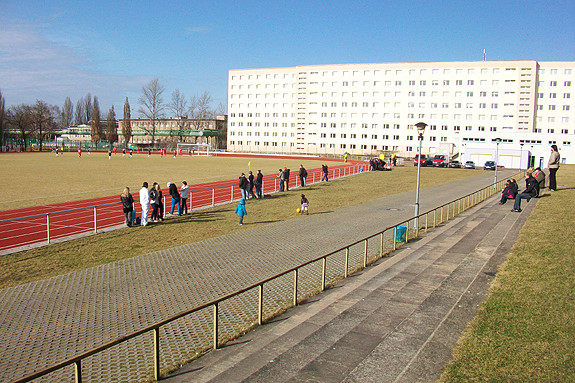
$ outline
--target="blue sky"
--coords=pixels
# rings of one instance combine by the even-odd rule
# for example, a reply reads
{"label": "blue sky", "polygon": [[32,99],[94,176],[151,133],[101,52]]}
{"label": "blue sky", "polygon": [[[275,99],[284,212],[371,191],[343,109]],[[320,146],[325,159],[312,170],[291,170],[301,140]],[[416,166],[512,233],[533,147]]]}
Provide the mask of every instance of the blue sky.
{"label": "blue sky", "polygon": [[87,93],[98,96],[101,109],[105,111],[113,104],[118,115],[127,96],[134,112],[143,86],[156,77],[165,88],[164,101],[170,101],[172,91],[178,89],[188,97],[208,91],[214,100],[213,106],[226,103],[228,69],[239,69],[321,64],[437,61],[480,61],[486,48],[488,60],[523,60],[560,61],[575,60],[575,0],[491,1],[399,1],[391,0],[361,1],[249,1],[153,1],[61,0],[49,2],[36,0],[0,0],[0,88],[8,106],[23,103],[34,103],[37,98],[61,107],[67,95],[75,102]]}

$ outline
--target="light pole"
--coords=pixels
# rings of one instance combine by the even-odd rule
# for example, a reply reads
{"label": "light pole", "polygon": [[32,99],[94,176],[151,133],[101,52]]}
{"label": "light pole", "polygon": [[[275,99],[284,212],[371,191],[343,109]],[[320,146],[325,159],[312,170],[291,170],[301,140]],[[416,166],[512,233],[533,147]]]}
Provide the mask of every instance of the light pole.
{"label": "light pole", "polygon": [[421,166],[422,148],[423,134],[427,124],[423,123],[424,122],[420,122],[414,125],[417,127],[418,132],[419,148],[419,153],[417,165],[417,176],[416,193],[415,210],[415,214],[414,227],[417,231],[418,226],[419,204],[420,179],[420,170]]}
{"label": "light pole", "polygon": [[494,141],[496,142],[496,151],[495,166],[494,183],[494,187],[496,190],[497,186],[497,179],[498,161],[499,157],[498,156],[498,150],[501,140],[500,138],[496,138]]}
{"label": "light pole", "polygon": [[522,152],[524,144],[525,143],[520,143],[520,161],[519,168],[521,174],[522,171]]}

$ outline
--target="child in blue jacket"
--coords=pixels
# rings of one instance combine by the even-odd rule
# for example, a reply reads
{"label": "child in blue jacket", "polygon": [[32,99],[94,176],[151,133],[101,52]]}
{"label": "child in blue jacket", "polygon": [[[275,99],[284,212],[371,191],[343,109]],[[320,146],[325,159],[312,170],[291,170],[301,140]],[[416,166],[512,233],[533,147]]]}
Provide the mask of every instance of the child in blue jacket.
{"label": "child in blue jacket", "polygon": [[235,212],[239,217],[239,225],[243,225],[243,217],[248,214],[247,213],[245,206],[245,200],[246,199],[242,198],[236,208]]}

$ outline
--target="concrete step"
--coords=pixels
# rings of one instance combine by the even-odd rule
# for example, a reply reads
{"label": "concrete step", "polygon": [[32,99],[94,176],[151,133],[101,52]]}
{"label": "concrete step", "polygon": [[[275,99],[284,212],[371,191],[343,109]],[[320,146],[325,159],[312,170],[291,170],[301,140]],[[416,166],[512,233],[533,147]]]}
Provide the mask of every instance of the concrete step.
{"label": "concrete step", "polygon": [[511,213],[509,206],[498,206],[496,197],[470,210],[403,247],[392,257],[380,260],[372,267],[368,268],[250,333],[191,363],[164,380],[172,382],[239,382],[283,382],[292,381],[351,382],[434,381],[439,375],[442,367],[450,358],[455,342],[486,296],[489,283],[495,274],[498,266],[505,258],[528,214],[535,204],[526,204],[523,214]]}

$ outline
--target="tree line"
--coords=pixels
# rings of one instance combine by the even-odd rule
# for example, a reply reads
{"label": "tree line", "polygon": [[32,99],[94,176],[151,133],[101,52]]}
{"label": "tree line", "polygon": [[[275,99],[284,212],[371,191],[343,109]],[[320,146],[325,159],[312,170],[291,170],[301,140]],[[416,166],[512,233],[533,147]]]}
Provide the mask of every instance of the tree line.
{"label": "tree line", "polygon": [[[26,150],[30,139],[36,139],[41,151],[45,140],[54,138],[59,127],[67,127],[71,125],[89,125],[92,143],[97,144],[104,140],[111,144],[118,141],[118,122],[113,104],[108,111],[104,126],[98,98],[89,93],[84,97],[76,101],[75,107],[70,97],[66,97],[62,106],[51,105],[39,99],[33,104],[22,104],[6,107],[5,99],[0,88],[0,145],[6,145],[7,137],[18,138],[22,150]],[[157,78],[152,80],[142,88],[142,94],[138,100],[139,107],[137,111],[140,117],[150,120],[149,126],[143,128],[152,139],[152,147],[155,143],[159,122],[166,117],[166,112],[171,112],[177,121],[177,129],[173,131],[173,138],[181,140],[184,129],[191,124],[192,129],[197,129],[198,120],[215,118],[216,114],[225,114],[225,105],[220,104],[216,110],[211,107],[212,99],[208,91],[198,96],[193,96],[188,100],[179,89],[173,91],[171,99],[168,103],[164,102],[163,96],[165,88]],[[123,118],[120,124],[121,132],[127,145],[132,137],[131,116],[131,108],[127,96],[124,105]]]}

